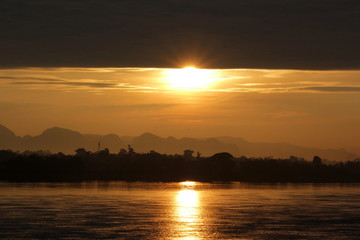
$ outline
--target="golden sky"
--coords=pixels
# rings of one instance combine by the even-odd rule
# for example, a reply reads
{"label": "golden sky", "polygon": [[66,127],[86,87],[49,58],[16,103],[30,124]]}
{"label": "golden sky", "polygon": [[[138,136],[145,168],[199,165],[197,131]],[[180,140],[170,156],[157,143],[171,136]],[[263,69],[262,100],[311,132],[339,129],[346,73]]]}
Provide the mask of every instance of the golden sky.
{"label": "golden sky", "polygon": [[85,133],[129,135],[134,136],[148,131],[161,136],[190,137],[236,136],[252,141],[275,142],[285,142],[307,146],[327,148],[345,148],[354,152],[360,153],[360,71],[312,71],[290,70],[238,69],[226,69],[218,70],[141,68],[18,68],[0,70],[0,122],[20,136],[40,134],[44,129],[55,126],[67,128]]}

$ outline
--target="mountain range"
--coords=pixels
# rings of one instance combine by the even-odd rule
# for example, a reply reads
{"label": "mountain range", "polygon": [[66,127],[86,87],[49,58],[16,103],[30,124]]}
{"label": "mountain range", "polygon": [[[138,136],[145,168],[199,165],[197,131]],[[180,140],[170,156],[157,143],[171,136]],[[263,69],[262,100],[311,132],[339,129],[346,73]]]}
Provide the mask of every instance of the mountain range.
{"label": "mountain range", "polygon": [[102,135],[90,134],[82,134],[76,131],[63,128],[55,127],[47,129],[37,136],[33,136],[27,135],[23,137],[17,136],[11,130],[0,124],[0,149],[10,149],[16,151],[23,151],[28,150],[32,151],[47,150],[54,153],[61,152],[71,154],[78,148],[84,148],[90,151],[97,151],[100,143],[100,149],[108,148],[110,152],[117,153],[123,148],[127,149],[128,145],[132,146],[136,152],[148,152],[152,150],[162,153],[169,154],[182,154],[184,150],[192,150],[201,153],[202,156],[209,156],[221,152],[229,152],[235,156],[258,157],[265,157],[286,158],[293,156],[310,160],[316,155],[324,159],[331,161],[343,161],[352,160],[358,157],[358,156],[343,149],[323,149],[298,146],[286,143],[258,143],[250,142],[238,137],[216,137],[204,139],[190,138],[177,138],[171,137],[163,138],[150,133],[145,133],[139,136],[133,137],[119,136],[115,134]]}

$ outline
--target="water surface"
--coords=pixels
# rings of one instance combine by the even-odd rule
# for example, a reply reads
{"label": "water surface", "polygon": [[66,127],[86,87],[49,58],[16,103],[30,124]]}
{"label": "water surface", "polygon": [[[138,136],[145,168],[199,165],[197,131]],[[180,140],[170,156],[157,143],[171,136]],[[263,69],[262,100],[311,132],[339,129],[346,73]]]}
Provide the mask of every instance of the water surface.
{"label": "water surface", "polygon": [[234,183],[221,184],[199,183],[149,183],[101,182],[69,184],[51,183],[22,184],[16,183],[0,183],[0,238],[7,239],[31,238],[40,239],[360,239],[360,184],[256,184]]}

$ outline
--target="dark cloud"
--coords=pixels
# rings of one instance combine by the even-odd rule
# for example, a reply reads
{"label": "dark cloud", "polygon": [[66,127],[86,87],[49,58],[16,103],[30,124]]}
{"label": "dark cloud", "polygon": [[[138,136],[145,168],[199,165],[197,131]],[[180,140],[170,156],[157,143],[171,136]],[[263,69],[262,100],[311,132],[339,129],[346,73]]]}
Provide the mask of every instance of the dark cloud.
{"label": "dark cloud", "polygon": [[322,87],[311,87],[301,88],[298,90],[306,90],[322,92],[360,92],[360,87],[356,87],[342,86],[329,86],[325,87],[326,86]]}
{"label": "dark cloud", "polygon": [[226,68],[284,68],[307,69],[360,69],[360,31],[360,2],[356,0],[315,0],[311,1],[297,0],[196,0],[125,0],[121,1],[101,0],[58,1],[54,0],[2,0],[0,7],[0,67],[16,67],[31,66],[54,67],[59,66],[80,67],[173,67],[188,63],[194,63],[205,67]]}

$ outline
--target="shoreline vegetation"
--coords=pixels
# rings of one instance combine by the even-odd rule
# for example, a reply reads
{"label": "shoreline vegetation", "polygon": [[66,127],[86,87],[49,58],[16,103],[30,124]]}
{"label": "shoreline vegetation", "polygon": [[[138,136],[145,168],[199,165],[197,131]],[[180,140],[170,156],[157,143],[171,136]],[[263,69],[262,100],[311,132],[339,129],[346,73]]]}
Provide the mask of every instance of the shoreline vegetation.
{"label": "shoreline vegetation", "polygon": [[234,157],[227,152],[217,153],[210,157],[202,157],[200,153],[195,154],[190,150],[185,150],[183,155],[176,154],[172,155],[151,151],[147,153],[138,153],[129,145],[127,150],[123,149],[117,154],[113,154],[106,149],[95,152],[87,151],[83,148],[77,149],[73,155],[66,155],[60,152],[56,154],[44,151],[33,152],[27,151],[21,153],[8,150],[0,150],[0,181],[21,182],[77,182],[98,180],[103,181],[117,180],[126,181],[171,182],[190,180],[202,182],[223,181],[262,182],[323,183],[351,183],[360,182],[360,161],[356,160],[331,164],[324,164],[319,156],[314,156],[313,161],[309,161],[292,156],[286,159],[269,158],[262,158]]}

